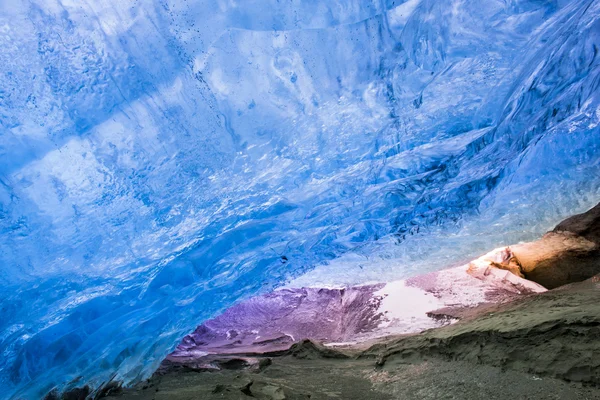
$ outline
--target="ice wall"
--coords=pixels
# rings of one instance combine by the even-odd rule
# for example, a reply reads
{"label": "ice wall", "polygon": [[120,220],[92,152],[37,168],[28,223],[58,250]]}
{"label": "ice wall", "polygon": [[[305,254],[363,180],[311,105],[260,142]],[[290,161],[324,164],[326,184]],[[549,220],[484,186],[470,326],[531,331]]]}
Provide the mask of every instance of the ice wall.
{"label": "ice wall", "polygon": [[600,1],[471,0],[347,1],[206,0],[117,2],[113,1],[0,0],[0,375],[1,397],[36,398],[54,387],[98,385],[111,379],[132,382],[147,376],[187,332],[239,299],[277,286],[299,276],[307,285],[318,281],[355,283],[409,275],[463,260],[503,243],[531,238],[565,216],[596,203],[600,199],[599,70]]}

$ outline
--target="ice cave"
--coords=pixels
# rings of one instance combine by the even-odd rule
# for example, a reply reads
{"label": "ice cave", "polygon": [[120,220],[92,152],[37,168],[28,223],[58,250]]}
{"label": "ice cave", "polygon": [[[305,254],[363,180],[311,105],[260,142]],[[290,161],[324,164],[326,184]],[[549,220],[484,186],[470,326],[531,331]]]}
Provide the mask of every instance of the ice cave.
{"label": "ice cave", "polygon": [[[216,394],[271,399],[327,399],[325,392],[262,380],[264,361],[215,360],[215,349],[243,348],[246,354],[265,344],[273,354],[291,348],[328,355],[341,346],[379,336],[460,329],[464,313],[430,313],[460,303],[472,311],[480,304],[507,303],[524,294],[557,301],[553,286],[585,280],[589,306],[579,338],[600,336],[600,286],[587,279],[600,273],[600,237],[583,214],[600,202],[600,0],[0,0],[0,399],[83,399],[145,391],[179,400],[179,394],[147,382],[184,356],[187,368],[213,385],[210,394],[180,398],[212,399]],[[545,370],[487,356],[477,359],[483,368],[534,372],[564,398],[600,395],[600,338],[586,364]],[[570,249],[578,263],[559,261],[561,277],[533,271],[530,243],[543,243],[545,249]],[[360,377],[381,395],[338,392],[336,399],[443,398],[386,393],[380,378]],[[253,377],[247,384],[216,383],[220,372],[200,373],[200,364]],[[450,362],[467,362],[470,356],[453,350]],[[557,225],[568,217],[580,218],[566,228]],[[454,398],[497,398],[465,393]],[[524,384],[509,390],[534,390]]]}

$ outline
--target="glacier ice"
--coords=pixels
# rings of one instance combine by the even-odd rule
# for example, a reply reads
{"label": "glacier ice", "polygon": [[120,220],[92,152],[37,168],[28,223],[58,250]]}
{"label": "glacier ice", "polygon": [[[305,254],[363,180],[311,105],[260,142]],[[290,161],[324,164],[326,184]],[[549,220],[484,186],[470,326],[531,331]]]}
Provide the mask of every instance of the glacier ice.
{"label": "glacier ice", "polygon": [[573,212],[581,211],[600,200],[599,69],[600,1],[477,0],[372,0],[328,1],[142,0],[135,2],[48,0],[0,0],[0,341],[0,383],[7,398],[36,398],[52,389],[89,384],[94,388],[111,379],[133,382],[147,376],[193,327],[244,297],[269,290],[293,279],[299,284],[357,283],[400,278],[463,261],[498,245],[530,239]]}

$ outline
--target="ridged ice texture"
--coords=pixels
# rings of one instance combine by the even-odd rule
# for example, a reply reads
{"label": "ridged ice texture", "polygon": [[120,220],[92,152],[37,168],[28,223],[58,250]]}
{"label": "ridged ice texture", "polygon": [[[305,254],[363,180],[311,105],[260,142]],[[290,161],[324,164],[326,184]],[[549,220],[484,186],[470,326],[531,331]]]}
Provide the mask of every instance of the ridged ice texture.
{"label": "ridged ice texture", "polygon": [[0,0],[0,397],[35,398],[55,387],[98,385],[111,379],[129,382],[148,376],[180,339],[203,321],[240,299],[298,278],[299,284],[354,283],[399,278],[468,259],[493,247],[536,236],[564,217],[594,204],[600,197],[599,73],[600,1],[478,0],[285,0],[142,0],[136,1]]}

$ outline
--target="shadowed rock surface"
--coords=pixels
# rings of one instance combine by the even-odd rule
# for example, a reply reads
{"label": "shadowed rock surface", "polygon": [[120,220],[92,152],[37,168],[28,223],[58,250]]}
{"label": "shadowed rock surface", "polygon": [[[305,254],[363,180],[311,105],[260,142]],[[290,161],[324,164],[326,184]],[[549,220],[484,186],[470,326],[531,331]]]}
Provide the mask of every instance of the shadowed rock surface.
{"label": "shadowed rock surface", "polygon": [[570,232],[596,243],[600,243],[600,203],[593,208],[586,212],[581,214],[575,215],[566,219],[555,227],[554,232]]}

